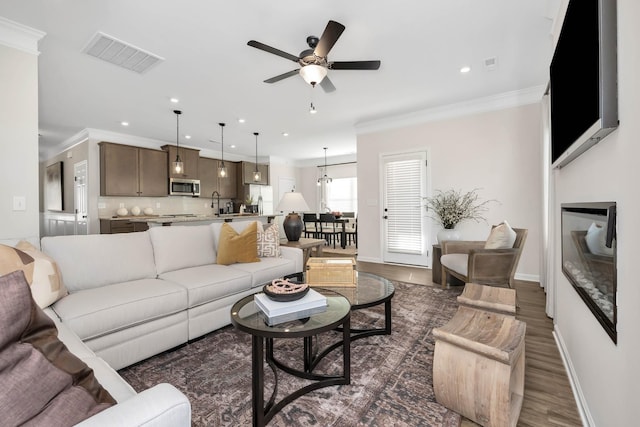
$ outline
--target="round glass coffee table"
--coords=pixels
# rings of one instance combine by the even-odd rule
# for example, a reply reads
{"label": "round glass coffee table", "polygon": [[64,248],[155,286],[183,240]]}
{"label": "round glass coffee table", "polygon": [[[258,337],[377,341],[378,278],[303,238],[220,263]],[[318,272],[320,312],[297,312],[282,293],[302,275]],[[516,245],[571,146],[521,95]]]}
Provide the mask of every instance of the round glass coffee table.
{"label": "round glass coffee table", "polygon": [[387,335],[391,334],[392,321],[391,308],[391,301],[395,293],[395,289],[391,281],[378,275],[362,272],[356,272],[357,277],[355,286],[349,287],[321,287],[321,285],[312,287],[322,293],[325,288],[329,291],[337,292],[347,298],[351,306],[352,311],[358,310],[384,304],[385,316],[385,328],[351,328],[351,341],[374,335]]}
{"label": "round glass coffee table", "polygon": [[[238,330],[248,333],[252,336],[252,405],[254,426],[262,426],[269,422],[274,415],[290,402],[311,391],[328,386],[346,384],[350,384],[350,321],[351,305],[344,296],[330,291],[322,291],[327,298],[327,308],[324,312],[313,314],[306,318],[268,326],[264,315],[255,303],[253,295],[248,296],[235,303],[231,309],[231,322]],[[313,345],[313,339],[317,334],[337,329],[342,329],[343,339],[336,345],[331,345],[332,350],[342,345],[343,361],[343,375],[323,375],[312,372],[318,363],[329,351],[323,351],[318,354]],[[294,369],[278,361],[274,356],[273,342],[274,338],[303,338],[303,371]],[[294,376],[315,381],[292,393],[276,402],[278,373],[276,368]],[[265,406],[264,397],[264,364],[265,360],[274,373],[275,381],[271,397]]]}

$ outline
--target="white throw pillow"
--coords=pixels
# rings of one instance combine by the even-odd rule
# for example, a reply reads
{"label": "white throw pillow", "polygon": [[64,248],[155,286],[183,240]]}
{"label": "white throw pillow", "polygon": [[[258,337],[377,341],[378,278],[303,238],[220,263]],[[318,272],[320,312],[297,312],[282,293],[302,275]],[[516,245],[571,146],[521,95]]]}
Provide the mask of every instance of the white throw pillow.
{"label": "white throw pillow", "polygon": [[600,224],[593,222],[590,226],[585,236],[585,240],[590,252],[593,254],[607,256],[613,256],[613,248],[608,248],[606,245],[606,230],[604,226]]}
{"label": "white throw pillow", "polygon": [[504,222],[493,228],[485,244],[485,249],[506,249],[513,248],[516,238],[516,233],[509,225],[506,220]]}

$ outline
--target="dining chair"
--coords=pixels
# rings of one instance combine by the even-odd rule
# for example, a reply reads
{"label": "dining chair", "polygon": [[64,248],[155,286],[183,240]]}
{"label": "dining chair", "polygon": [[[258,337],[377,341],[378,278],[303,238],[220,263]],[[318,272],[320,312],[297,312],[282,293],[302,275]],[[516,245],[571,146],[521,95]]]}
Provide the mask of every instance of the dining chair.
{"label": "dining chair", "polygon": [[341,229],[337,227],[336,219],[334,215],[329,213],[321,213],[319,221],[320,223],[320,229],[323,236],[329,246],[332,242],[335,250],[336,243],[339,239],[341,234]]}
{"label": "dining chair", "polygon": [[304,227],[303,231],[306,238],[320,238],[320,234],[318,227],[318,221],[316,213],[303,213],[303,223]]}

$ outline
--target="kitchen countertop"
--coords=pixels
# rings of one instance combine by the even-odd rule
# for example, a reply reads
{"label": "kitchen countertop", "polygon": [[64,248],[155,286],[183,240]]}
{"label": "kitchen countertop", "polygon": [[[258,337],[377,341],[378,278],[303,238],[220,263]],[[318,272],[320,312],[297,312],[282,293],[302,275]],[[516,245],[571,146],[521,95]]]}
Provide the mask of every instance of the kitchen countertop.
{"label": "kitchen countertop", "polygon": [[241,213],[236,213],[232,214],[212,215],[200,215],[188,214],[182,215],[178,214],[172,215],[132,216],[114,217],[104,218],[102,219],[119,220],[124,220],[132,222],[144,222],[151,225],[196,222],[204,222],[231,221],[237,218],[257,218],[273,218],[277,216],[281,216],[281,214],[270,214],[262,215],[251,213],[239,214]]}

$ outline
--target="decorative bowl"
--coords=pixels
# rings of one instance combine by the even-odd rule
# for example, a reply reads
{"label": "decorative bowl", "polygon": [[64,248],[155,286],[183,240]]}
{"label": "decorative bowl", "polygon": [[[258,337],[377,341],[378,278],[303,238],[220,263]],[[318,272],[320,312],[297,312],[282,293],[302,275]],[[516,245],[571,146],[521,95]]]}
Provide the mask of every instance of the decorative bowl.
{"label": "decorative bowl", "polygon": [[302,298],[308,293],[309,289],[308,284],[303,284],[291,282],[287,279],[274,279],[271,284],[268,284],[263,287],[263,292],[271,299],[275,301],[282,302],[294,301]]}

